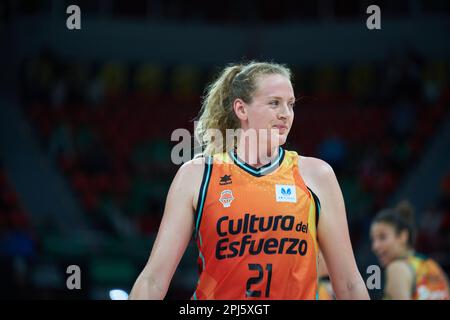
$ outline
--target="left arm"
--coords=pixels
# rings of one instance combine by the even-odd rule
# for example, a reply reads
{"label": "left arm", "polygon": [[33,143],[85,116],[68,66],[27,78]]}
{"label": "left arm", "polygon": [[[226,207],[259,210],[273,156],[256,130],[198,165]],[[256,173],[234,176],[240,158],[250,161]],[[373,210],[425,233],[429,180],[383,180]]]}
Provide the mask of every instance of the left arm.
{"label": "left arm", "polygon": [[301,157],[299,161],[299,167],[303,178],[305,182],[317,195],[321,204],[321,210],[318,228],[318,241],[327,265],[335,294],[337,299],[370,299],[368,293],[367,289],[357,267],[351,244],[347,222],[345,206],[341,190],[334,172],[330,165],[323,161],[315,158],[305,158]]}

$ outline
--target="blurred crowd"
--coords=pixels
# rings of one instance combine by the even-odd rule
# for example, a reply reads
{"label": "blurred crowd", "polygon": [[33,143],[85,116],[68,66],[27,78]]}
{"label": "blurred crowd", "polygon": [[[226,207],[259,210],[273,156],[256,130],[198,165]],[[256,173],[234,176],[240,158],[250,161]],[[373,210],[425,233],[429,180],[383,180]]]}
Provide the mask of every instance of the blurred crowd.
{"label": "blurred crowd", "polygon": [[4,276],[2,280],[2,287],[9,290],[1,290],[0,297],[3,298],[22,296],[27,296],[28,284],[28,267],[36,256],[38,243],[35,232],[29,221],[29,217],[20,203],[19,195],[14,190],[1,163],[0,164],[0,268],[1,272]]}

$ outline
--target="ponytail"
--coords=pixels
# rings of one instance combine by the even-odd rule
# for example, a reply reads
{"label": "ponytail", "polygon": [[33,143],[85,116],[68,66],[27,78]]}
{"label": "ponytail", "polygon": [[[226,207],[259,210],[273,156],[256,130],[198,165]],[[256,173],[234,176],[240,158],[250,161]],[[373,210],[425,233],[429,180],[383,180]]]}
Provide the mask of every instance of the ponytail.
{"label": "ponytail", "polygon": [[225,129],[237,129],[240,125],[239,121],[234,112],[230,94],[232,83],[235,77],[242,69],[243,65],[236,65],[225,68],[219,78],[208,87],[208,91],[203,101],[199,119],[195,132],[197,138],[202,146],[204,146],[204,154],[210,155],[228,149],[224,146],[218,145],[212,141],[212,136],[208,129],[218,129],[222,135],[222,137],[225,137]]}

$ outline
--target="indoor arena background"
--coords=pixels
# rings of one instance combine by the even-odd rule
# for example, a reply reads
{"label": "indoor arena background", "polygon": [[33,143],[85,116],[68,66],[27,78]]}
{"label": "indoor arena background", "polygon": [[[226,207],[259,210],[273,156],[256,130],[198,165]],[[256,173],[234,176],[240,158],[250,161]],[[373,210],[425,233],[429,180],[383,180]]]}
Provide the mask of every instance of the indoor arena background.
{"label": "indoor arena background", "polygon": [[[179,127],[192,131],[206,85],[219,70],[229,63],[255,59],[287,64],[294,72],[293,84],[298,100],[294,123],[286,148],[296,150],[302,155],[322,158],[333,166],[344,194],[352,243],[361,274],[367,279],[367,266],[378,263],[371,251],[368,233],[371,219],[378,210],[406,198],[415,205],[418,225],[417,250],[435,258],[449,274],[450,270],[450,61],[449,30],[450,2],[423,0],[380,1],[346,0],[297,1],[293,0],[224,2],[168,0],[100,0],[90,1],[12,0],[0,2],[0,266],[1,270],[0,297],[5,298],[117,299],[128,293],[147,260],[160,222],[169,185],[179,166],[171,162],[171,150],[179,142],[171,140],[171,133]],[[197,250],[192,242],[183,258],[170,286],[167,299],[189,299],[197,280]],[[368,30],[366,7],[375,3],[381,8],[381,30]],[[81,10],[81,30],[68,30],[66,7],[77,4]],[[71,265],[80,266],[81,290],[66,288],[67,269]],[[369,290],[372,298],[379,298],[381,290]]]}

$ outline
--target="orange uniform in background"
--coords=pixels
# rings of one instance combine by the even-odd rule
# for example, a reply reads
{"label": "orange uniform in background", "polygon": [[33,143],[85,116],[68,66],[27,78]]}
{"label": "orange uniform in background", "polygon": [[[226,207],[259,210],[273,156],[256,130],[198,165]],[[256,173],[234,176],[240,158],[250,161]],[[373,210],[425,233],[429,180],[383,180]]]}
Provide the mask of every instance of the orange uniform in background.
{"label": "orange uniform in background", "polygon": [[[406,262],[410,268],[413,275],[413,282],[411,290],[412,294],[412,300],[450,300],[448,280],[444,272],[434,260],[421,254],[415,253],[402,260]],[[391,299],[390,295],[385,294],[383,298],[387,300]]]}
{"label": "orange uniform in background", "polygon": [[448,281],[443,271],[435,261],[420,254],[413,254],[407,260],[407,262],[412,268],[414,275],[413,300],[449,300],[449,290]]}
{"label": "orange uniform in background", "polygon": [[335,300],[335,298],[332,286],[330,280],[325,278],[319,278],[318,287],[318,300]]}
{"label": "orange uniform in background", "polygon": [[316,226],[320,204],[316,196],[305,184],[299,173],[297,152],[280,149],[275,161],[257,169],[245,163],[237,157],[235,153],[223,153],[207,159],[195,217],[196,228],[195,232],[199,253],[200,276],[197,287],[193,295],[192,299],[318,299],[317,255],[318,251]]}

